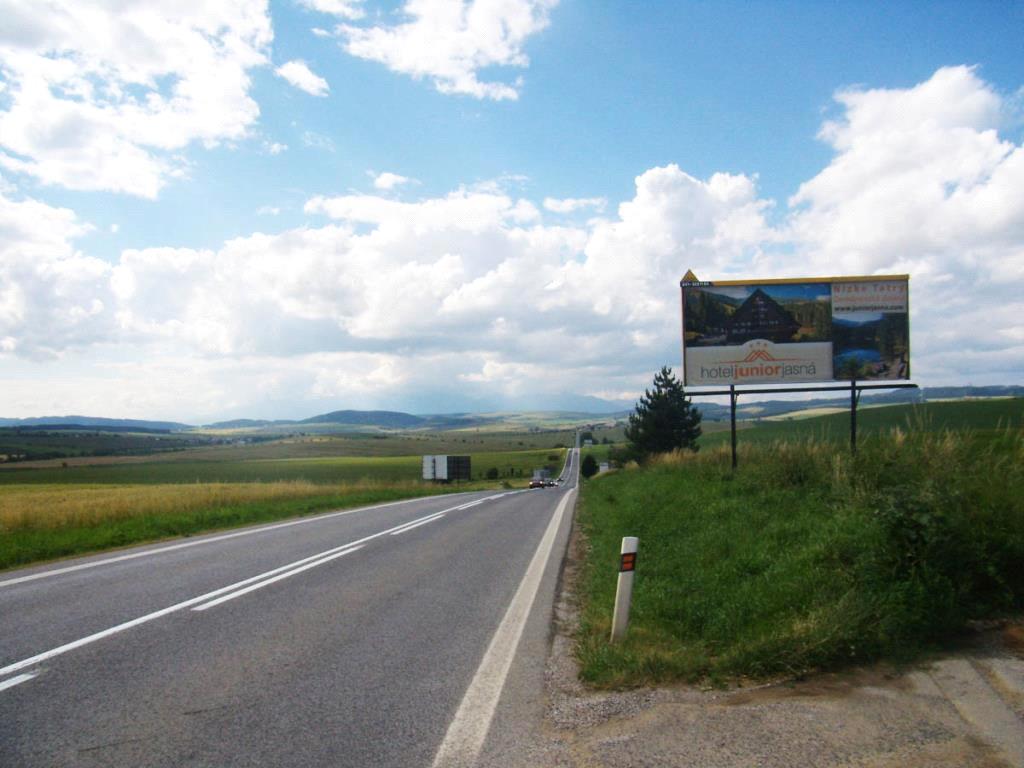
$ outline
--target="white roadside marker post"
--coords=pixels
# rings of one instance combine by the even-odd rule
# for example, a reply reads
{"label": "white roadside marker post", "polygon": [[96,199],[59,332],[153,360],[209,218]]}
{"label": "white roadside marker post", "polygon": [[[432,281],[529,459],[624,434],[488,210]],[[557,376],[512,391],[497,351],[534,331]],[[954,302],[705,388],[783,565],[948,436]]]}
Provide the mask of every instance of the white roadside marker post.
{"label": "white roadside marker post", "polygon": [[611,641],[615,642],[624,638],[628,627],[631,600],[638,546],[638,537],[624,537],[622,541],[620,563],[613,618],[611,634]]}

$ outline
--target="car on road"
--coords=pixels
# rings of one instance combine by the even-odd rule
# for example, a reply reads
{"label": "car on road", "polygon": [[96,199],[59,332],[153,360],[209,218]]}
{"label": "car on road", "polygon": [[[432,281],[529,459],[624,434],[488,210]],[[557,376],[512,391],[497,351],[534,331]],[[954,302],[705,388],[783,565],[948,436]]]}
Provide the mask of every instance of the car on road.
{"label": "car on road", "polygon": [[543,480],[539,478],[535,478],[530,480],[529,484],[529,488],[533,489],[534,488],[542,488],[546,486]]}

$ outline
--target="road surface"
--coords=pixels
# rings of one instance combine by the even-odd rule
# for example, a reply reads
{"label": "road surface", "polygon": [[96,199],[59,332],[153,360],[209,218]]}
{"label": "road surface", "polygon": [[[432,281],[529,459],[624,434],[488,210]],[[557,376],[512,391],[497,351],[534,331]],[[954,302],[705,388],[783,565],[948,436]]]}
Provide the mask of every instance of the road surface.
{"label": "road surface", "polygon": [[539,717],[541,677],[555,583],[570,524],[578,458],[573,454],[564,485],[550,489],[459,494],[389,504],[149,546],[0,574],[0,766],[419,766],[471,764],[490,743],[506,744],[524,718]]}

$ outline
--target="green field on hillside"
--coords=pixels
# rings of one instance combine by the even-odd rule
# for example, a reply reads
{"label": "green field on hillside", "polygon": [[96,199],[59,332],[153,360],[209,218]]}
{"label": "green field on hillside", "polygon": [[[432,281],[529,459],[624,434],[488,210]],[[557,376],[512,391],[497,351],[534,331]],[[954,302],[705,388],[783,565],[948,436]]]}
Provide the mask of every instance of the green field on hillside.
{"label": "green field on hillside", "polygon": [[[373,431],[338,434],[296,434],[287,436],[256,434],[210,436],[197,433],[176,433],[169,435],[106,433],[99,431],[33,431],[0,428],[0,456],[50,459],[47,465],[59,467],[64,464],[136,462],[142,455],[161,462],[232,461],[341,457],[407,456],[417,454],[463,454],[516,451],[570,446],[575,432],[534,430],[495,432],[469,430],[440,432],[400,431],[389,432]],[[25,465],[24,461],[6,462],[0,457],[0,471]],[[31,466],[47,466],[46,462],[33,461]]]}
{"label": "green field on hillside", "polygon": [[[971,620],[1013,615],[1024,608],[1024,431],[1020,425],[1021,400],[931,404],[918,427],[891,431],[895,409],[877,409],[877,433],[853,456],[842,441],[810,439],[800,423],[773,425],[771,441],[745,440],[762,426],[745,432],[739,470],[732,472],[725,445],[652,459],[646,466],[606,474],[583,483],[579,516],[586,554],[579,585],[582,613],[578,650],[583,677],[596,685],[613,687],[682,680],[763,679],[883,659],[903,661],[948,642]],[[632,618],[628,639],[615,646],[608,641],[621,537],[638,535],[640,542]],[[950,430],[954,424],[972,424],[975,429]]]}
{"label": "green field on hillside", "polygon": [[[892,429],[897,428],[909,434],[947,430],[970,429],[976,438],[984,439],[1009,430],[1024,428],[1024,398],[1008,398],[1004,399],[954,401],[858,408],[857,418],[858,443],[889,433]],[[737,436],[740,444],[759,444],[779,440],[797,440],[810,439],[827,442],[848,442],[850,433],[850,415],[846,412],[808,418],[746,422],[743,431]],[[700,441],[700,446],[709,448],[728,443],[731,439],[727,424],[725,430],[712,432],[706,430]]]}

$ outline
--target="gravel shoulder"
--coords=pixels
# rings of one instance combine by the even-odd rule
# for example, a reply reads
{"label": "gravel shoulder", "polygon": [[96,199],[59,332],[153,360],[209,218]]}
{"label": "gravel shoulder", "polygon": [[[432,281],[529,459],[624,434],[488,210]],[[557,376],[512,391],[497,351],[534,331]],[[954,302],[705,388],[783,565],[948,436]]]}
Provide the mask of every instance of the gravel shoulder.
{"label": "gravel shoulder", "polygon": [[726,768],[806,766],[876,768],[958,767],[1001,768],[1024,766],[1024,625],[1017,623],[985,628],[961,651],[902,670],[883,665],[768,684],[719,690],[680,685],[619,692],[592,692],[579,683],[572,645],[576,621],[573,588],[581,551],[578,533],[574,528],[555,607],[551,646],[546,664],[543,719],[533,744],[522,744],[515,765],[572,767],[683,766]]}

